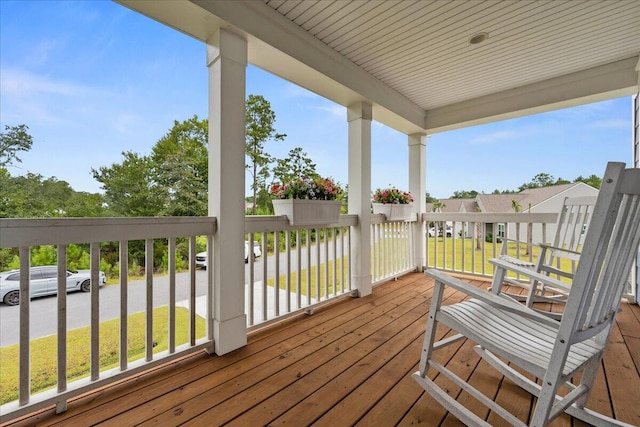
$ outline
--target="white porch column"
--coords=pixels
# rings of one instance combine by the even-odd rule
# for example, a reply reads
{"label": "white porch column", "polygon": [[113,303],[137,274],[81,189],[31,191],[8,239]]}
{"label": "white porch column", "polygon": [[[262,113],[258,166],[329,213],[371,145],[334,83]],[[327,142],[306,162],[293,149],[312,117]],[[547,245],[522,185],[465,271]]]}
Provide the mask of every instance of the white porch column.
{"label": "white porch column", "polygon": [[[426,145],[428,136],[420,133],[408,135],[409,192],[414,196],[414,212],[418,214],[426,211]],[[423,271],[424,266],[426,266],[426,242],[425,237],[426,227],[419,217],[417,222],[413,224],[413,234],[415,238],[413,242],[414,264],[417,268],[417,271]]]}
{"label": "white porch column", "polygon": [[213,324],[216,354],[221,355],[246,345],[247,341],[246,315],[244,309],[244,244],[245,144],[245,77],[247,61],[247,43],[244,38],[221,28],[207,44],[207,65],[209,69],[209,153],[208,214],[217,218],[217,231],[213,239],[213,256],[212,271],[214,278]]}
{"label": "white porch column", "polygon": [[359,215],[358,225],[352,228],[351,251],[351,262],[350,267],[352,283],[357,290],[360,297],[370,295],[372,288],[372,284],[370,260],[371,244],[370,245],[371,213],[371,134],[372,104],[365,102],[358,102],[349,106],[347,111],[349,144],[348,159],[348,213]]}

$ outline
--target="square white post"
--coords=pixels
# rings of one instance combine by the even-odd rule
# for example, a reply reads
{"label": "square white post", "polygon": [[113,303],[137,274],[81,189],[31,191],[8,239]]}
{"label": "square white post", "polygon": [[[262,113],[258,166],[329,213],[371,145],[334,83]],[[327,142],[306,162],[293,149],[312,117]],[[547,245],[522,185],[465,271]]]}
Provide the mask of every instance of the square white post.
{"label": "square white post", "polygon": [[349,144],[348,157],[348,214],[355,214],[359,216],[358,224],[352,228],[352,239],[350,271],[353,285],[357,290],[360,297],[369,295],[372,289],[371,266],[370,258],[371,246],[370,240],[371,228],[371,135],[372,104],[365,102],[358,102],[349,106],[347,111]]}
{"label": "square white post", "polygon": [[244,209],[245,179],[245,82],[247,59],[247,43],[244,38],[221,28],[207,43],[207,65],[209,69],[209,152],[208,214],[217,218],[217,230],[213,240],[214,309],[213,314],[215,353],[221,355],[247,345],[247,330],[244,306],[244,229],[245,213]]}
{"label": "square white post", "polygon": [[[426,211],[426,151],[427,135],[417,133],[408,135],[408,155],[409,177],[409,191],[414,197],[414,203],[413,208],[415,213],[419,215]],[[413,224],[413,234],[414,238],[413,243],[414,264],[418,272],[423,270],[426,265],[426,241],[425,239],[426,227],[422,221],[420,216],[418,216],[418,221]]]}

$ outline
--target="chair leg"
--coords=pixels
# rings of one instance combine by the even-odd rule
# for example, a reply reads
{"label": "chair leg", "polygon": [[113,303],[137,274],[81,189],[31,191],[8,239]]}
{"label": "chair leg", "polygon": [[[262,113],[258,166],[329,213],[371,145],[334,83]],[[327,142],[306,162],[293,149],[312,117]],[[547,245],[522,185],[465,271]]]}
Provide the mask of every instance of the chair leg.
{"label": "chair leg", "polygon": [[420,377],[425,378],[429,366],[428,361],[431,357],[433,350],[437,325],[436,314],[440,308],[444,291],[444,286],[442,283],[436,282],[434,287],[426,329],[425,331],[423,345],[420,362]]}
{"label": "chair leg", "polygon": [[[589,389],[587,390],[592,390],[602,358],[602,352],[599,357],[595,357],[590,360],[585,367],[580,381],[580,385],[584,385]],[[587,394],[576,400],[575,405],[580,408],[584,408],[590,395],[590,391]]]}

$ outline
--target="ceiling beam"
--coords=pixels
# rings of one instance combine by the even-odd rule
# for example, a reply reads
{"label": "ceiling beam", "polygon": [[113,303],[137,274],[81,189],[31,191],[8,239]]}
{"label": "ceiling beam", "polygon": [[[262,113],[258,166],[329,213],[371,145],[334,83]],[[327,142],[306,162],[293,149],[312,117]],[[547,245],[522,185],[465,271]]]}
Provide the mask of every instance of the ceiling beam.
{"label": "ceiling beam", "polygon": [[635,94],[639,89],[639,76],[635,68],[639,60],[638,56],[570,74],[527,85],[427,111],[426,126],[428,132],[433,133],[502,120],[600,101]]}

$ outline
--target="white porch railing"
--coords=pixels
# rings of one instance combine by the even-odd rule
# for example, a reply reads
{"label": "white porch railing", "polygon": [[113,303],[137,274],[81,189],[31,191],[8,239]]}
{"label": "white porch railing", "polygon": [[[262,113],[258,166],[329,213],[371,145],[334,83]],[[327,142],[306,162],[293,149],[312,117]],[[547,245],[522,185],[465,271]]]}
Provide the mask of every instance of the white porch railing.
{"label": "white porch railing", "polygon": [[[525,242],[529,241],[532,245],[512,245],[512,255],[531,261],[535,259],[535,252],[532,246],[538,243],[549,242],[553,239],[557,217],[557,213],[424,213],[421,219],[426,222],[427,228],[435,231],[433,237],[427,231],[425,249],[426,267],[439,269],[452,272],[492,277],[493,271],[488,259],[499,255],[505,238]],[[450,227],[450,238],[446,231]]]}
{"label": "white porch railing", "polygon": [[[216,228],[216,218],[202,217],[174,217],[170,218],[0,219],[0,248],[18,248],[20,256],[21,296],[29,295],[29,273],[30,251],[33,246],[57,245],[58,293],[55,297],[57,320],[51,319],[57,336],[56,353],[57,382],[54,389],[31,394],[32,334],[30,330],[33,302],[28,298],[23,298],[19,307],[0,307],[0,309],[14,311],[18,321],[19,367],[18,392],[18,399],[0,406],[0,422],[55,404],[57,412],[64,411],[69,398],[152,368],[157,365],[202,349],[213,352],[213,333],[211,308],[213,304],[213,275],[210,270],[196,273],[196,236],[206,236],[210,247]],[[248,327],[254,328],[302,311],[312,312],[313,307],[352,292],[349,269],[351,226],[357,225],[357,215],[342,215],[337,227],[321,228],[290,227],[285,217],[247,217],[245,229],[252,248],[254,239],[261,242],[263,256],[255,260],[250,257],[246,270],[245,286]],[[108,290],[93,286],[88,298],[90,339],[87,352],[90,365],[88,377],[71,381],[67,365],[69,322],[77,314],[71,310],[66,289],[67,248],[68,244],[88,244],[90,248],[92,283],[98,283],[101,244],[111,244],[119,248],[119,280],[117,300],[119,308],[114,316],[118,319],[119,367],[101,366],[100,358],[101,330],[101,295]],[[145,300],[142,310],[145,320],[144,354],[136,360],[129,360],[128,343],[131,334],[127,319],[135,312],[128,308],[134,298]],[[144,291],[134,295],[128,279],[129,242],[144,240],[145,256]],[[168,275],[161,277],[154,277],[154,239],[167,239]],[[156,347],[158,332],[154,330],[154,309],[166,305],[168,314],[166,338],[167,350],[159,351]],[[185,285],[183,272],[179,280],[175,266],[177,238],[187,239],[189,247],[189,268]],[[187,343],[176,343],[177,306],[184,306],[188,309],[189,329]],[[197,315],[206,320],[205,331],[196,331]],[[160,281],[168,282],[168,290],[160,297]]]}
{"label": "white porch railing", "polygon": [[[247,216],[245,222],[245,229],[251,249],[254,241],[260,242],[262,249],[262,257],[255,260],[249,256],[248,269],[245,279],[245,306],[249,328],[252,329],[303,311],[312,312],[313,307],[343,295],[352,293],[350,273],[351,246],[350,242],[352,226],[357,224],[357,215],[341,215],[339,225],[332,227],[309,228],[290,226],[286,217],[270,216]],[[273,248],[273,253],[268,253],[269,245]]]}
{"label": "white porch railing", "polygon": [[414,238],[412,225],[416,221],[385,221],[384,215],[377,214],[372,216],[371,237],[371,264],[372,284],[380,283],[397,277],[415,270],[413,247]]}
{"label": "white porch railing", "polygon": [[[202,235],[212,237],[216,230],[216,218],[175,217],[165,218],[17,219],[0,219],[0,248],[20,248],[20,307],[2,307],[3,310],[15,308],[19,326],[19,371],[18,400],[0,406],[0,421],[55,404],[57,412],[64,411],[69,398],[149,369],[174,358],[202,349],[213,351],[213,327],[207,323],[204,338],[196,339],[196,308],[195,237]],[[119,312],[119,367],[101,367],[100,358],[101,331],[100,312],[100,294],[105,291],[97,286],[91,286],[90,303],[89,377],[70,382],[66,355],[72,350],[67,347],[69,319],[78,314],[69,311],[66,289],[67,248],[69,244],[90,244],[91,282],[97,284],[100,267],[100,245],[107,242],[118,242],[120,279]],[[24,296],[29,295],[29,267],[31,246],[56,245],[58,270],[57,319],[57,383],[54,389],[31,395],[31,362],[32,358],[30,324],[32,301]],[[145,299],[145,333],[144,356],[134,361],[129,361],[128,338],[131,332],[128,325],[129,309],[128,255],[129,242],[143,239],[145,248],[145,287],[141,297]],[[154,239],[168,239],[168,291],[165,301],[154,301],[155,282],[153,260]],[[190,250],[190,265],[187,291],[176,287],[176,238],[187,238]],[[153,310],[160,305],[168,305],[167,337],[167,350],[155,352]],[[176,343],[176,301],[179,296],[188,300],[189,320],[189,331],[187,343]],[[208,307],[212,307],[213,283],[209,274],[205,291],[209,301]],[[2,370],[16,369],[2,364]]]}
{"label": "white porch railing", "polygon": [[[206,236],[210,244],[216,231],[216,219],[207,217],[181,217],[177,218],[102,218],[80,219],[0,219],[0,248],[19,248],[22,272],[28,271],[30,248],[40,245],[57,245],[59,277],[66,271],[66,249],[69,244],[90,244],[92,280],[96,283],[100,264],[100,245],[118,242],[120,281],[118,288],[119,350],[118,367],[100,365],[101,295],[106,289],[93,288],[89,296],[90,314],[87,323],[91,332],[89,348],[90,371],[88,378],[71,381],[67,371],[67,354],[68,320],[75,316],[68,303],[64,280],[58,280],[59,291],[55,301],[57,309],[57,383],[54,389],[31,395],[31,342],[30,323],[33,303],[26,297],[20,307],[0,307],[0,309],[15,309],[19,320],[19,400],[0,406],[0,422],[55,403],[58,411],[63,411],[69,398],[87,391],[136,374],[172,359],[200,349],[213,350],[213,332],[210,309],[213,305],[213,275],[211,271],[197,273],[195,268],[196,236]],[[291,227],[285,217],[270,216],[246,217],[245,232],[251,249],[255,240],[262,246],[262,257],[248,260],[245,277],[245,304],[249,330],[303,311],[311,312],[315,306],[352,293],[350,268],[351,252],[351,227],[358,224],[357,215],[342,215],[337,226],[314,228]],[[431,224],[451,224],[453,237],[414,236],[415,222],[385,222],[383,215],[373,215],[371,230],[371,277],[375,284],[427,266],[455,272],[490,276],[486,260],[500,252],[500,233],[508,235],[518,229],[523,241],[527,222],[544,236],[549,223],[555,223],[556,214],[465,214],[429,213],[418,216],[430,228]],[[145,324],[144,355],[133,361],[128,358],[129,315],[134,314],[127,303],[134,297],[127,275],[130,242],[144,240],[146,259],[143,292]],[[160,297],[160,278],[153,276],[153,259],[154,239],[168,239],[168,275],[163,278],[168,281],[166,296]],[[155,348],[153,310],[161,305],[168,306],[167,349],[162,351]],[[186,282],[178,286],[176,266],[176,238],[188,241],[190,256]],[[186,301],[190,326],[187,341],[182,344],[176,341],[176,308],[180,300]],[[416,239],[424,242],[424,265],[416,265]],[[196,331],[196,314],[207,319],[205,330]],[[22,274],[21,295],[28,295],[28,274]],[[486,241],[489,229],[495,231],[490,242]]]}

